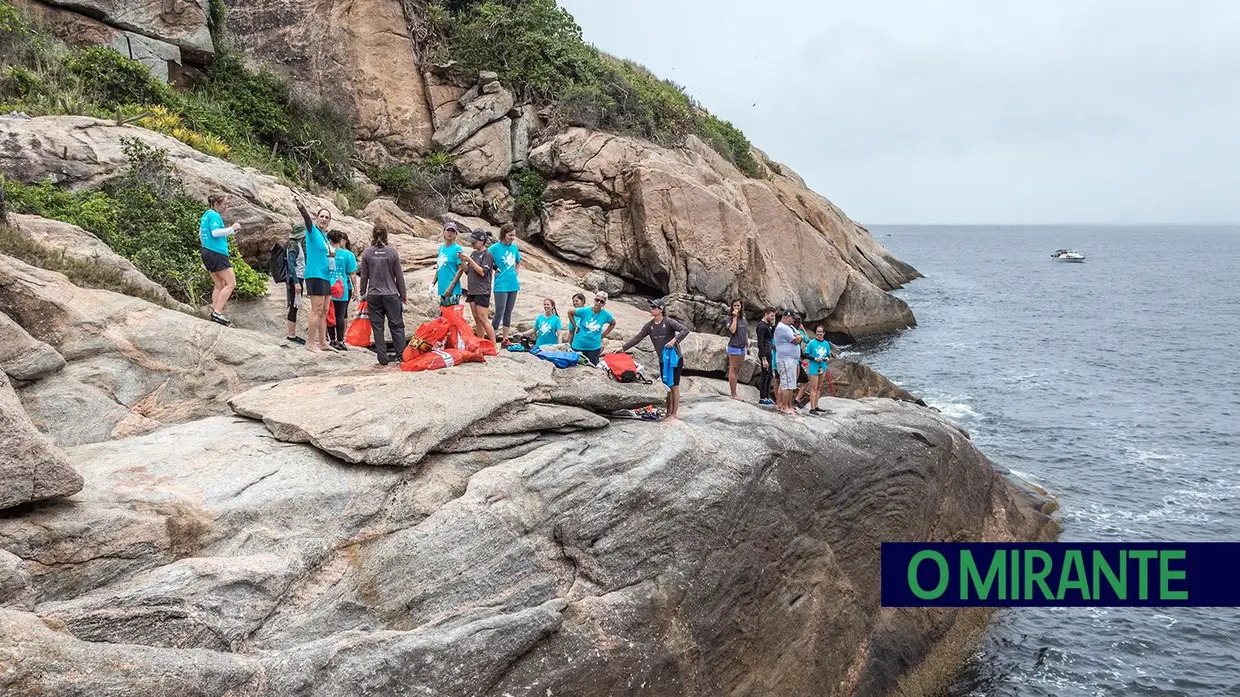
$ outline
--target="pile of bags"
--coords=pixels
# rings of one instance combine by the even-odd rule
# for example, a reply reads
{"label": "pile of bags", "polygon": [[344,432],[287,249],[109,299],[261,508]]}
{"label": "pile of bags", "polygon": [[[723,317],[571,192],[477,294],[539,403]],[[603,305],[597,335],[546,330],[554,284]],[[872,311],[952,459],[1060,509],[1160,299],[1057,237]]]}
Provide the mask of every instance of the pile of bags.
{"label": "pile of bags", "polygon": [[441,315],[419,326],[410,339],[402,357],[401,370],[408,371],[436,370],[470,362],[485,362],[484,356],[494,356],[498,353],[494,342],[477,337],[464,317],[462,305],[441,306]]}

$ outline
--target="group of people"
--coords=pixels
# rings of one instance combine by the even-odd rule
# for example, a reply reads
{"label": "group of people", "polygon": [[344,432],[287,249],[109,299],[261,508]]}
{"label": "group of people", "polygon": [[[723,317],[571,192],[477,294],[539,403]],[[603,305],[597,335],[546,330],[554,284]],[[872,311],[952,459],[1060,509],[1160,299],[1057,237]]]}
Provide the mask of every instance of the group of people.
{"label": "group of people", "polygon": [[[324,207],[312,216],[298,197],[293,198],[305,226],[293,230],[287,245],[287,340],[313,351],[346,351],[345,332],[352,297],[363,298],[367,303],[373,343],[380,367],[399,361],[407,343],[403,315],[409,297],[399,253],[389,245],[389,232],[382,222],[374,224],[370,245],[357,257],[346,234],[329,229],[333,214]],[[503,225],[495,242],[484,229],[469,230],[453,220],[445,223],[437,256],[433,291],[442,307],[458,305],[463,299],[469,306],[478,336],[506,349],[515,338],[535,347],[566,343],[596,367],[602,359],[604,342],[616,327],[615,317],[606,309],[609,294],[599,291],[588,306],[584,293],[573,294],[571,311],[562,320],[554,299],[545,298],[529,332],[512,333],[512,316],[520,289],[521,253],[512,224]],[[818,403],[832,348],[821,325],[810,338],[799,314],[767,307],[756,331],[761,366],[760,405],[773,405],[782,413],[792,413],[808,391],[811,415],[821,413]],[[649,339],[669,389],[667,416],[676,417],[683,360],[681,345],[691,332],[685,325],[667,315],[664,300],[650,301],[651,319],[621,347],[610,352],[626,352]],[[224,226],[221,214],[227,210],[227,198],[213,194],[200,225],[203,261],[214,282],[211,320],[224,324],[231,323],[223,313],[236,282],[229,258],[228,237],[236,233],[240,225]],[[749,328],[742,301],[733,301],[727,323],[728,380],[732,399],[736,399],[741,369],[749,348]],[[310,303],[306,340],[297,337],[297,316],[307,295]],[[387,352],[387,333],[391,333],[394,355]],[[457,241],[467,233],[470,252]],[[327,323],[328,312],[334,313],[335,323]]]}

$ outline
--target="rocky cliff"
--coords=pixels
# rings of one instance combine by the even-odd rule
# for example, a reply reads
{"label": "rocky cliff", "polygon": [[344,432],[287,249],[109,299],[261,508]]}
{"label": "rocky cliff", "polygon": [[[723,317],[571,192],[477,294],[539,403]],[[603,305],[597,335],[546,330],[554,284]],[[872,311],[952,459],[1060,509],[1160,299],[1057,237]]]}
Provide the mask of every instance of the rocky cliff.
{"label": "rocky cliff", "polygon": [[[547,298],[594,290],[669,296],[673,312],[699,328],[686,343],[682,419],[658,424],[618,418],[617,411],[663,401],[660,386],[616,384],[590,368],[558,370],[525,354],[433,373],[377,372],[365,351],[316,356],[281,344],[283,293],[233,305],[234,330],[203,321],[82,227],[27,215],[10,215],[5,244],[105,271],[126,291],[118,295],[0,253],[0,526],[0,693],[19,695],[447,695],[929,695],[951,672],[986,621],[982,611],[884,609],[878,605],[878,550],[882,540],[1037,540],[1055,534],[1044,501],[1001,475],[958,428],[861,364],[835,360],[830,368],[841,398],[823,400],[826,416],[789,419],[727,398],[721,307],[730,298],[799,308],[850,338],[913,325],[908,307],[888,292],[917,275],[788,169],[753,151],[761,176],[748,176],[692,135],[680,147],[552,122],[495,78],[428,64],[422,52],[427,8],[417,0],[333,2],[238,0],[229,7],[228,31],[251,53],[350,114],[363,166],[434,152],[448,153],[460,186],[448,202],[451,216],[479,228],[519,220],[526,261],[515,317],[524,330]],[[93,190],[126,166],[126,138],[161,149],[191,194],[231,193],[229,220],[243,223],[242,253],[259,261],[296,219],[289,181],[206,155],[165,134],[89,117],[0,115],[0,173],[19,181]],[[173,79],[208,64],[215,50],[210,5],[23,0],[66,40],[113,45]],[[392,228],[410,289],[410,327],[438,312],[429,293],[440,223],[380,197],[359,213],[325,190],[314,202],[333,211],[335,227],[363,241],[376,220]],[[537,171],[548,183],[540,216],[517,215],[517,169]],[[637,331],[647,314],[617,301],[617,342]],[[758,365],[750,356],[740,377],[749,382]]]}
{"label": "rocky cliff", "polygon": [[[226,25],[214,29],[245,50],[251,60],[272,66],[292,79],[298,95],[330,104],[349,116],[363,167],[402,162],[433,152],[450,158],[458,186],[446,202],[447,214],[485,219],[475,223],[490,227],[518,218],[527,244],[593,272],[583,279],[588,287],[674,297],[684,318],[702,330],[716,331],[720,305],[740,296],[754,312],[766,305],[794,308],[825,324],[836,339],[848,339],[910,327],[916,323],[907,305],[887,292],[918,276],[915,270],[894,257],[831,202],[809,189],[792,170],[753,150],[757,176],[747,176],[692,134],[678,147],[664,147],[640,138],[550,123],[545,113],[489,74],[464,74],[452,65],[434,65],[423,45],[429,31],[426,5],[418,1],[235,0],[228,5]],[[208,8],[183,0],[165,0],[163,5],[22,0],[70,41],[107,43],[146,63],[162,75],[208,62],[213,56]],[[518,168],[533,168],[548,182],[543,213],[521,221],[513,202],[520,185],[511,178]],[[167,47],[145,52],[134,49],[134,41],[158,41]]]}

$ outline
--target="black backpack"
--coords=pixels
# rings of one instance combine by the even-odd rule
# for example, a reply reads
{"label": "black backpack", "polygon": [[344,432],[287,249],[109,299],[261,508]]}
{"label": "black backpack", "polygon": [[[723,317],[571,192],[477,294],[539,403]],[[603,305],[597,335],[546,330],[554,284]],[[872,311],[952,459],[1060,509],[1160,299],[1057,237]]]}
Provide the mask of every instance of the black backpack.
{"label": "black backpack", "polygon": [[274,282],[278,283],[282,283],[286,282],[289,276],[289,270],[287,250],[284,245],[278,244],[274,244],[270,250],[269,271],[270,275]]}

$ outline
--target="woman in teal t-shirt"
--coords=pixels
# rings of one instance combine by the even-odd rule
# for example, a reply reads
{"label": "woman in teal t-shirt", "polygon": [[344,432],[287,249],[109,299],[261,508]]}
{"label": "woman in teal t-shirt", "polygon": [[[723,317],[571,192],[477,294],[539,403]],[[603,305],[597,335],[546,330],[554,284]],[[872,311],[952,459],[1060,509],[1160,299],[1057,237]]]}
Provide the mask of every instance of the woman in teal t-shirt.
{"label": "woman in teal t-shirt", "polygon": [[468,256],[464,250],[456,241],[459,231],[458,225],[453,221],[449,221],[444,224],[443,239],[438,251],[437,259],[436,288],[440,306],[445,307],[459,304],[462,291],[458,271],[463,261],[467,260]]}
{"label": "woman in teal t-shirt", "polygon": [[350,301],[357,285],[358,263],[355,254],[350,250],[348,237],[339,231],[333,231],[328,234],[328,238],[334,248],[329,257],[329,274],[333,293],[339,281],[343,291],[340,297],[332,296],[335,324],[328,327],[328,337],[331,346],[339,351],[347,351],[344,341],[347,326]]}
{"label": "woman in teal t-shirt", "polygon": [[211,320],[229,327],[232,323],[223,313],[236,284],[236,279],[229,256],[230,251],[228,237],[236,233],[240,224],[225,227],[221,214],[227,209],[227,197],[222,194],[214,194],[208,197],[209,208],[203,214],[200,221],[201,256],[204,266],[210,275],[213,285],[211,304]]}
{"label": "woman in teal t-shirt", "polygon": [[311,307],[307,330],[307,350],[317,352],[334,350],[327,342],[326,329],[326,318],[330,295],[329,243],[324,230],[330,226],[332,217],[329,210],[321,208],[313,218],[297,196],[293,200],[302,216],[306,228],[305,247],[306,256],[305,267],[305,294],[310,297]]}
{"label": "woman in teal t-shirt", "polygon": [[811,406],[810,413],[816,415],[822,413],[818,406],[822,383],[826,378],[828,367],[828,360],[832,354],[832,346],[825,338],[825,328],[820,325],[815,328],[815,339],[808,342],[805,350],[806,368],[809,379]]}
{"label": "woman in teal t-shirt", "polygon": [[596,294],[592,307],[578,309],[573,312],[575,329],[571,345],[572,349],[581,353],[596,367],[599,363],[603,341],[614,328],[616,320],[604,307],[608,300],[608,295],[601,291]]}
{"label": "woman in teal t-shirt", "polygon": [[533,331],[535,340],[535,345],[539,347],[547,345],[560,343],[560,333],[563,329],[563,322],[558,314],[555,301],[547,297],[543,302],[543,314],[535,318]]}
{"label": "woman in teal t-shirt", "polygon": [[502,344],[508,344],[512,312],[515,306],[519,285],[518,273],[520,269],[521,256],[515,240],[515,227],[510,222],[501,226],[500,241],[490,246],[488,250],[494,261],[496,271],[494,279],[493,294],[495,301],[495,312],[492,318],[492,328],[498,332],[502,326]]}

